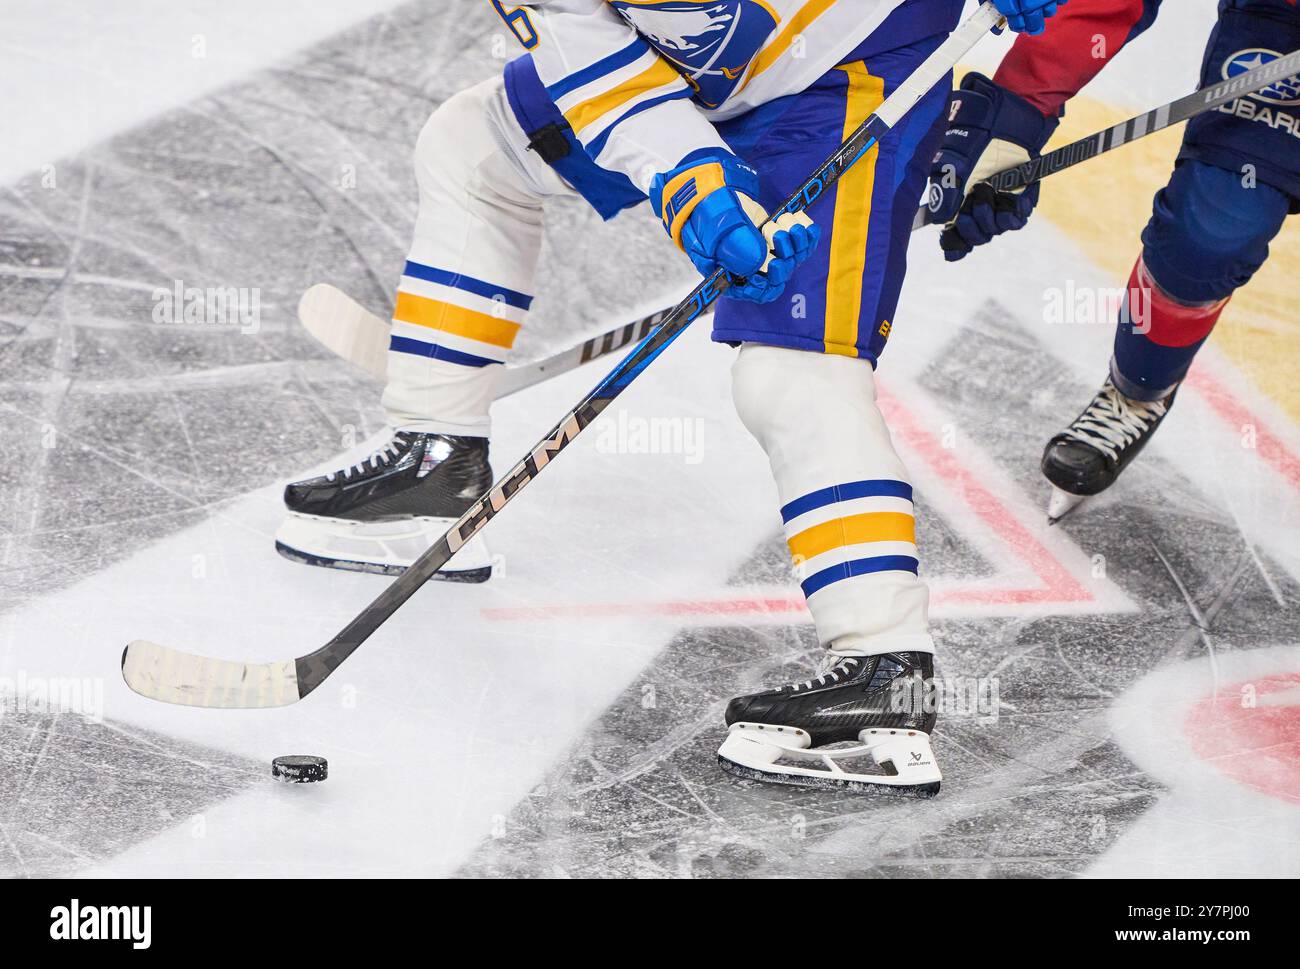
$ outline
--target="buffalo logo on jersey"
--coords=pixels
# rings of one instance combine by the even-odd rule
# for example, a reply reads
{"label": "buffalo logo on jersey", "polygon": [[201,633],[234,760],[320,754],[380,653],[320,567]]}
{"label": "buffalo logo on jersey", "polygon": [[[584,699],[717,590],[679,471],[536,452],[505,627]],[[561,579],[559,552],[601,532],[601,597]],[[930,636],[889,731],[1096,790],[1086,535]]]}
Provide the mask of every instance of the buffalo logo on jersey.
{"label": "buffalo logo on jersey", "polygon": [[[1268,49],[1255,48],[1240,51],[1230,56],[1224,64],[1223,76],[1226,81],[1277,60],[1284,55]],[[1300,106],[1300,75],[1294,75],[1255,92],[1251,97],[1268,103],[1286,106]]]}
{"label": "buffalo logo on jersey", "polygon": [[642,0],[608,0],[609,4],[678,69],[695,90],[697,99],[707,107],[718,107],[729,98],[743,78],[746,69],[778,24],[777,16],[765,0],[715,0],[708,2],[685,0],[664,0],[657,2]]}

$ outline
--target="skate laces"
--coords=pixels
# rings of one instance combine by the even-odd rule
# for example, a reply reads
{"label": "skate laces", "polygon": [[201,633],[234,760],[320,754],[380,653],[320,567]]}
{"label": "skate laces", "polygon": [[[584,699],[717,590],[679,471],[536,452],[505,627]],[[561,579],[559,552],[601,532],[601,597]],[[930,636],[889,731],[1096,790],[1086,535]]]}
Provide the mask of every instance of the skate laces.
{"label": "skate laces", "polygon": [[822,662],[816,676],[800,683],[792,684],[792,691],[797,692],[803,689],[811,689],[814,685],[823,686],[833,683],[839,682],[842,673],[846,679],[860,663],[859,657],[841,657],[831,653]]}
{"label": "skate laces", "polygon": [[393,458],[401,454],[401,449],[407,442],[399,436],[390,441],[382,448],[374,452],[368,457],[351,466],[327,475],[327,479],[333,481],[337,475],[342,474],[345,480],[350,479],[354,473],[361,475],[378,468],[390,464]]}
{"label": "skate laces", "polygon": [[1133,400],[1121,394],[1109,380],[1086,410],[1065,432],[1065,436],[1102,451],[1113,460],[1118,460],[1118,451],[1126,447],[1150,429],[1168,411],[1165,401],[1145,402]]}

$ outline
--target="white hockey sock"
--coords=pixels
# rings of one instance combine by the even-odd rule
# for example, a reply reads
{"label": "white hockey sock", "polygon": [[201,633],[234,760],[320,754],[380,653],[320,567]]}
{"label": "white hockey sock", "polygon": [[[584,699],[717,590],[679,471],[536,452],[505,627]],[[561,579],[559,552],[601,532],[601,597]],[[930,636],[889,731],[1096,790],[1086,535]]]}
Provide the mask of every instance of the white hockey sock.
{"label": "white hockey sock", "polygon": [[918,577],[912,489],[875,400],[874,374],[869,361],[745,343],[733,367],[733,395],[740,418],[768,454],[780,497],[787,541],[821,641],[835,652],[877,653],[903,651],[934,652],[928,627],[928,590]]}

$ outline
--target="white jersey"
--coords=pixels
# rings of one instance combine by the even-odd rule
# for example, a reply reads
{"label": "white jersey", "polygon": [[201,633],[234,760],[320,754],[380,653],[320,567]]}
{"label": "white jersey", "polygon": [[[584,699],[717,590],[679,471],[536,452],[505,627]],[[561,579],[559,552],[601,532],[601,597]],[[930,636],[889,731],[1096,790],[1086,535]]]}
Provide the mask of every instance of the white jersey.
{"label": "white jersey", "polygon": [[[656,174],[669,171],[695,150],[727,147],[711,122],[733,118],[777,98],[801,92],[846,58],[905,0],[531,0],[510,11],[501,3],[495,4],[533,58],[539,76],[580,141],[601,167],[625,173],[644,191]],[[949,28],[952,24],[940,14],[936,3],[933,34]]]}

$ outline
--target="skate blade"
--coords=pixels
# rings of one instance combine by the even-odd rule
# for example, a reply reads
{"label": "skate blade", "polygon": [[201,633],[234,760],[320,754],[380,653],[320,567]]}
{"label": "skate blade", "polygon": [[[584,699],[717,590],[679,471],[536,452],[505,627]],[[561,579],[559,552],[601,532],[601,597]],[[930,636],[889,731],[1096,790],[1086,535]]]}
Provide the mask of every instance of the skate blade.
{"label": "skate blade", "polygon": [[[296,563],[345,571],[391,576],[399,576],[455,522],[451,519],[426,518],[384,523],[361,523],[289,513],[276,535],[275,548],[281,556]],[[493,572],[491,562],[481,537],[475,537],[461,549],[453,563],[433,575],[433,579],[446,582],[480,583],[488,580]]]}
{"label": "skate blade", "polygon": [[761,770],[734,762],[719,753],[718,762],[722,770],[739,779],[785,786],[827,790],[842,790],[857,794],[885,796],[911,797],[925,799],[934,797],[940,792],[941,782],[910,784],[889,783],[887,778],[868,780],[788,774]]}
{"label": "skate blade", "polygon": [[1087,497],[1069,493],[1055,486],[1052,486],[1052,493],[1049,503],[1047,515],[1049,525],[1054,525],[1084,502]]}
{"label": "skate blade", "polygon": [[[277,540],[275,544],[276,551],[287,560],[300,564],[345,571],[394,577],[402,575],[409,566],[319,557],[293,548]],[[492,571],[491,565],[484,568],[453,571],[445,569],[433,574],[431,580],[444,582],[473,584],[485,582],[491,577]]]}
{"label": "skate blade", "polygon": [[[718,753],[719,763],[723,770],[737,777],[782,785],[877,794],[882,793],[931,798],[938,793],[942,779],[931,749],[928,734],[918,731],[877,728],[862,730],[859,745],[837,748],[806,749],[808,735],[800,730],[787,737],[785,730],[765,725],[738,723],[732,725]],[[867,758],[886,774],[867,774],[847,770],[840,764]]]}

